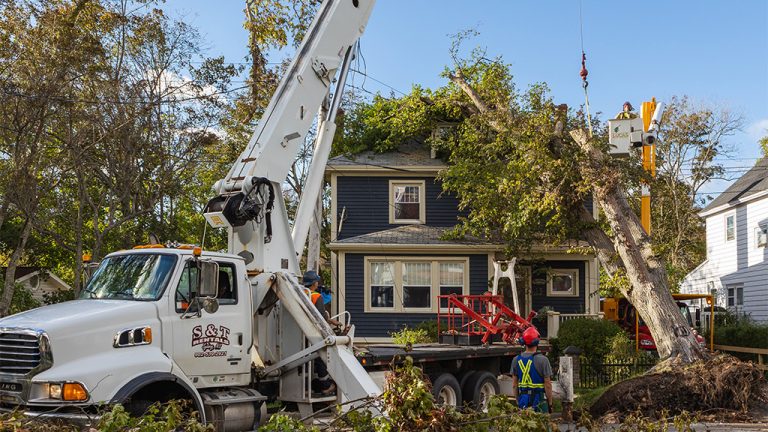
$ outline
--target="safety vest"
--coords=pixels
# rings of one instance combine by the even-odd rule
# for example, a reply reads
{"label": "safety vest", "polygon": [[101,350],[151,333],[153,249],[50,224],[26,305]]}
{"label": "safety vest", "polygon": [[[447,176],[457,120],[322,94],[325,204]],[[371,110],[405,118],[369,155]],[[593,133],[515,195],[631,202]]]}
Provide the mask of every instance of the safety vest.
{"label": "safety vest", "polygon": [[311,302],[315,305],[317,305],[317,301],[322,298],[322,295],[320,293],[316,292],[312,292],[310,295]]}
{"label": "safety vest", "polygon": [[536,368],[533,358],[541,353],[536,353],[529,357],[524,357],[520,355],[516,356],[513,361],[513,370],[518,379],[518,387],[522,390],[527,390],[544,389],[544,379]]}

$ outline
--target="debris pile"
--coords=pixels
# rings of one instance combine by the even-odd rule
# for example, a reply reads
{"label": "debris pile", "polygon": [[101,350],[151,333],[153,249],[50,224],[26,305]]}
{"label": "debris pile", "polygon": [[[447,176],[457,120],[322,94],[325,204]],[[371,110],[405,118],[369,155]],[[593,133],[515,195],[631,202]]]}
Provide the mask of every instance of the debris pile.
{"label": "debris pile", "polygon": [[657,417],[662,414],[678,414],[682,412],[700,412],[737,411],[745,413],[754,405],[767,403],[765,389],[766,384],[763,372],[754,364],[741,361],[729,355],[719,355],[707,361],[690,365],[668,364],[664,369],[623,381],[606,390],[592,405],[589,410],[591,417],[599,418],[610,414],[620,416],[639,412],[649,417]]}

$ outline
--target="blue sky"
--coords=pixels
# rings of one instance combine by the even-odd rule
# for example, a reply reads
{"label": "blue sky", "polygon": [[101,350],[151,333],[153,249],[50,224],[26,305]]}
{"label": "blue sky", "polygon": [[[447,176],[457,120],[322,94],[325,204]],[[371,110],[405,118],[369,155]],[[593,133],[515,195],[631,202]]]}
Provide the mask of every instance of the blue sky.
{"label": "blue sky", "polygon": [[[582,0],[584,46],[589,72],[591,110],[605,113],[604,118],[619,111],[625,99],[636,105],[654,96],[662,102],[674,95],[688,95],[696,102],[728,108],[744,116],[744,130],[728,141],[735,149],[732,159],[725,162],[732,176],[738,176],[759,157],[758,138],[768,132],[768,0],[715,1],[711,0],[626,2]],[[378,0],[361,43],[369,77],[364,84],[366,90],[388,94],[393,90],[407,92],[414,83],[434,88],[445,83],[439,74],[449,62],[450,35],[471,27],[482,33],[469,44],[485,47],[490,56],[500,55],[509,63],[520,88],[542,80],[549,85],[556,100],[574,107],[585,102],[579,74],[581,49],[578,0],[536,1],[463,0]],[[207,42],[208,55],[224,55],[228,62],[242,62],[247,52],[247,35],[242,26],[244,1],[167,0],[163,8],[173,16],[182,18],[199,29]],[[724,189],[726,182],[715,182],[706,189],[714,194]],[[354,77],[354,85],[362,85],[362,76]]]}

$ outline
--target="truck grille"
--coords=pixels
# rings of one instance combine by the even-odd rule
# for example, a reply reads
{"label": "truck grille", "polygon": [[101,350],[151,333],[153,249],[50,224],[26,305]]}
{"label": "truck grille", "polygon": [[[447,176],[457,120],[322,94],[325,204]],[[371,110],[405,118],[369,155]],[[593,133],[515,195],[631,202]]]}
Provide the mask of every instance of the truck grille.
{"label": "truck grille", "polygon": [[6,332],[0,332],[0,373],[22,375],[26,375],[41,364],[41,360],[40,338],[35,334]]}

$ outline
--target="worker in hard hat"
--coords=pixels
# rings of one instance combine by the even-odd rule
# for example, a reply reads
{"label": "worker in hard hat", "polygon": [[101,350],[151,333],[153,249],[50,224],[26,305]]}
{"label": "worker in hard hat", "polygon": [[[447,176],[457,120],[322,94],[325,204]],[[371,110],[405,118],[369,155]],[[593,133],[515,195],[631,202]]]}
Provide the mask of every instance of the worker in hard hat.
{"label": "worker in hard hat", "polygon": [[518,355],[513,359],[511,371],[512,376],[513,392],[517,399],[518,405],[522,409],[531,408],[538,412],[552,412],[552,403],[553,399],[551,378],[552,374],[552,367],[547,357],[537,351],[540,339],[540,335],[536,328],[531,326],[525,330],[519,342],[526,347],[525,351]]}
{"label": "worker in hard hat", "polygon": [[634,109],[629,101],[626,101],[623,105],[622,112],[618,113],[615,119],[630,119],[637,118],[637,114],[634,111]]}
{"label": "worker in hard hat", "polygon": [[[309,291],[310,300],[320,313],[330,325],[341,325],[338,321],[331,319],[326,312],[321,293],[319,292],[320,284],[322,280],[316,271],[310,270],[304,273],[302,282],[307,291]],[[314,360],[313,365],[314,371],[318,377],[312,381],[312,385],[313,391],[326,395],[332,394],[336,389],[336,385],[328,374],[327,366],[319,356]]]}

